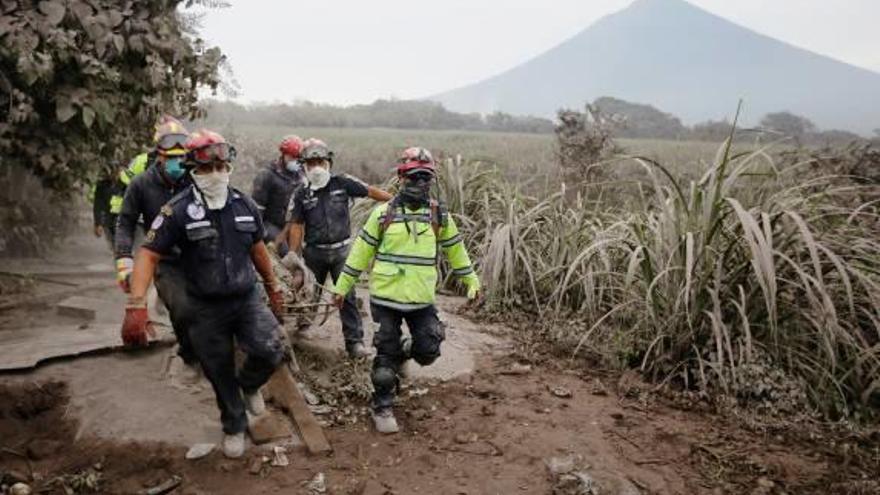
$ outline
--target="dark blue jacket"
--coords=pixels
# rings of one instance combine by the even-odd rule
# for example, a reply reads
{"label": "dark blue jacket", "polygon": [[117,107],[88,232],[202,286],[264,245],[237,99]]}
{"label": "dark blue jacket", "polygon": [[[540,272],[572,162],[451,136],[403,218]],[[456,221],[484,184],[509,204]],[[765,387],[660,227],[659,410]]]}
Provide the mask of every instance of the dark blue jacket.
{"label": "dark blue jacket", "polygon": [[368,193],[368,186],[363,182],[351,176],[344,174],[333,176],[325,187],[316,191],[311,190],[308,186],[300,187],[294,194],[289,209],[289,222],[304,224],[304,240],[307,245],[328,245],[347,240],[351,236],[350,213],[350,204],[353,198],[366,197]]}
{"label": "dark blue jacket", "polygon": [[251,256],[251,248],[263,239],[263,225],[257,205],[243,193],[231,188],[225,206],[218,210],[209,210],[195,188],[190,186],[162,207],[160,215],[153,221],[151,230],[147,234],[144,247],[162,255],[170,254],[175,247],[179,248],[187,281],[187,291],[193,295],[204,298],[221,298],[243,295],[254,289],[257,279]]}

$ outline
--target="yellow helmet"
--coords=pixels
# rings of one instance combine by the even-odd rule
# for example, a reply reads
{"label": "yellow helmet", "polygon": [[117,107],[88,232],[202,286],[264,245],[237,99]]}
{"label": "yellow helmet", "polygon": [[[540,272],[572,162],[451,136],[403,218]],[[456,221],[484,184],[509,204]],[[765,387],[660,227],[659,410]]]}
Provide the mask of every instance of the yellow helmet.
{"label": "yellow helmet", "polygon": [[189,136],[188,131],[181,122],[172,116],[168,115],[163,115],[156,124],[153,139],[157,151],[160,155],[167,156],[182,156],[186,154],[185,144]]}

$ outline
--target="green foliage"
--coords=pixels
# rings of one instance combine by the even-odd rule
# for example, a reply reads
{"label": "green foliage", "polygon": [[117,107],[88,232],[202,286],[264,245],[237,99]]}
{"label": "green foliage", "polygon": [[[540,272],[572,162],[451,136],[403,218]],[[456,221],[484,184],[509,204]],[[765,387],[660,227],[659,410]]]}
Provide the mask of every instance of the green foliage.
{"label": "green foliage", "polygon": [[180,1],[42,0],[4,0],[0,5],[0,153],[4,160],[31,170],[50,188],[64,193],[95,176],[102,164],[112,159],[126,160],[151,139],[155,119],[162,113],[196,116],[199,87],[215,88],[219,83],[217,72],[223,57],[217,48],[206,48],[201,41],[183,36],[176,8]]}

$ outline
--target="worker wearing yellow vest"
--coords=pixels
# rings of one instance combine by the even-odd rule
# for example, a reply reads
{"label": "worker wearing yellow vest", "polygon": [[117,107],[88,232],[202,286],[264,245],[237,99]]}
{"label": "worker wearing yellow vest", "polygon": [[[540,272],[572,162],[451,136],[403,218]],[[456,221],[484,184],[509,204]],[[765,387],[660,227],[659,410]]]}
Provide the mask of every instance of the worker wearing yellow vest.
{"label": "worker wearing yellow vest", "polygon": [[142,173],[148,168],[149,164],[154,158],[156,154],[144,152],[138,155],[131,161],[127,167],[119,172],[118,177],[121,189],[114,192],[110,199],[110,213],[114,215],[118,215],[122,207],[125,190],[133,178]]}
{"label": "worker wearing yellow vest", "polygon": [[[392,408],[401,365],[410,357],[423,367],[432,363],[440,356],[440,345],[446,336],[434,305],[437,279],[437,245],[441,247],[450,263],[453,272],[467,288],[468,299],[474,300],[479,297],[480,284],[455,223],[438,201],[430,198],[430,190],[435,178],[435,163],[429,151],[422,148],[409,148],[401,156],[397,170],[402,189],[391,202],[377,206],[358,235],[333,290],[335,304],[341,308],[345,297],[353,288],[362,272],[375,260],[369,275],[370,306],[373,320],[380,325],[373,339],[376,350],[371,377],[374,386],[373,403],[373,419],[377,430],[382,433],[396,433],[398,427]],[[405,319],[411,336],[402,338],[401,325]]]}

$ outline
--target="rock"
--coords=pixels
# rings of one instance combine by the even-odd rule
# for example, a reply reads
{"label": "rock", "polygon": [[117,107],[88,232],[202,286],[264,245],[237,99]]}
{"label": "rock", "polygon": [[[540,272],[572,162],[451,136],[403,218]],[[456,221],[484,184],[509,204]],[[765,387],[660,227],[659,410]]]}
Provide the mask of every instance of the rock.
{"label": "rock", "polygon": [[531,365],[527,364],[513,363],[508,367],[501,371],[500,374],[505,375],[524,375],[529,374],[532,370]]}
{"label": "rock", "polygon": [[253,475],[258,475],[262,472],[263,460],[262,456],[258,456],[253,458],[249,461],[248,472]]}
{"label": "rock", "polygon": [[20,482],[16,483],[10,487],[9,492],[10,495],[31,495],[32,491],[31,487],[24,483]]}
{"label": "rock", "polygon": [[418,420],[423,420],[430,417],[430,412],[422,408],[412,410],[409,414],[413,419]]}
{"label": "rock", "polygon": [[215,444],[211,443],[200,443],[192,446],[187,452],[185,456],[186,460],[196,460],[204,457],[211,453],[215,449]]}
{"label": "rock", "polygon": [[461,444],[465,444],[474,443],[478,441],[478,434],[470,432],[472,433],[461,433],[456,435],[454,439],[456,443]]}
{"label": "rock", "polygon": [[62,447],[62,443],[56,440],[42,439],[33,440],[27,447],[26,451],[28,458],[35,460],[43,460],[53,455]]}
{"label": "rock", "polygon": [[552,476],[558,476],[570,473],[576,469],[578,463],[582,460],[580,456],[575,454],[570,454],[565,456],[553,457],[544,460],[545,465]]}
{"label": "rock", "polygon": [[311,494],[323,494],[327,492],[326,484],[325,480],[325,476],[323,472],[318,472],[312,479],[308,481],[303,483],[306,490]]}
{"label": "rock", "polygon": [[551,390],[552,395],[559,398],[571,398],[573,395],[572,391],[564,387],[559,386],[557,387],[553,387]]}
{"label": "rock", "polygon": [[286,455],[287,451],[283,446],[274,446],[273,449],[273,458],[270,465],[277,467],[285,467],[289,465],[289,461]]}
{"label": "rock", "polygon": [[552,495],[599,495],[599,489],[592,477],[584,471],[575,471],[568,474],[564,474],[557,479],[553,486]]}

